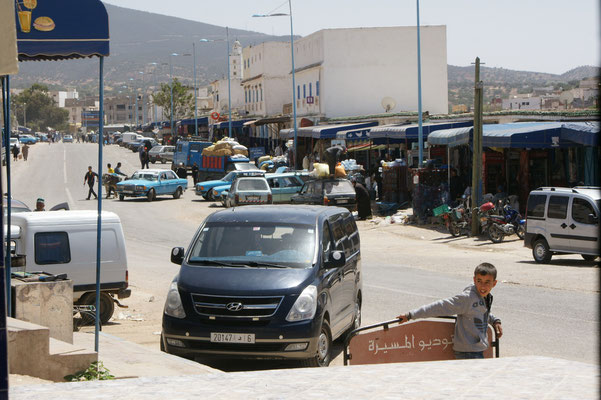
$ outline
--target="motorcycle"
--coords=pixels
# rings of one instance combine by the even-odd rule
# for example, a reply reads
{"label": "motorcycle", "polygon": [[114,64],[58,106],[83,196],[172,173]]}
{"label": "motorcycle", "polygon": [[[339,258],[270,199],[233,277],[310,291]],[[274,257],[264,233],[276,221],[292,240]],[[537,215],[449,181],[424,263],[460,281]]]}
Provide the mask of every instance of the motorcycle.
{"label": "motorcycle", "polygon": [[525,235],[525,221],[518,212],[507,204],[502,207],[503,215],[497,215],[492,213],[495,208],[491,202],[482,204],[479,209],[479,216],[482,229],[482,233],[488,233],[489,239],[494,243],[499,243],[503,241],[505,236],[517,234],[520,239],[523,239]]}
{"label": "motorcycle", "polygon": [[458,237],[462,234],[466,234],[469,236],[471,232],[471,212],[467,205],[467,201],[464,195],[464,203],[461,204],[454,208],[450,209],[447,213],[443,214],[443,219],[445,220],[445,224],[450,234],[454,237]]}

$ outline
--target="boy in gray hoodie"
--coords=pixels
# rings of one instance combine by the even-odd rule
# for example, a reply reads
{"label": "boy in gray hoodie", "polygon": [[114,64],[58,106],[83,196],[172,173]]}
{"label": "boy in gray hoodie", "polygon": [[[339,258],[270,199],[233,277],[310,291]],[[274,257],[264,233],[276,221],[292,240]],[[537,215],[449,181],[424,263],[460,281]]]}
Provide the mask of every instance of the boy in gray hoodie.
{"label": "boy in gray hoodie", "polygon": [[490,311],[492,305],[493,297],[490,293],[496,282],[497,270],[491,263],[482,263],[476,267],[474,273],[473,284],[466,287],[462,293],[453,297],[437,301],[413,310],[399,316],[400,324],[414,319],[452,315],[457,315],[454,334],[453,347],[457,359],[483,358],[483,351],[488,348],[487,328],[488,324],[493,325],[498,337],[502,337],[502,329],[501,320],[495,317]]}

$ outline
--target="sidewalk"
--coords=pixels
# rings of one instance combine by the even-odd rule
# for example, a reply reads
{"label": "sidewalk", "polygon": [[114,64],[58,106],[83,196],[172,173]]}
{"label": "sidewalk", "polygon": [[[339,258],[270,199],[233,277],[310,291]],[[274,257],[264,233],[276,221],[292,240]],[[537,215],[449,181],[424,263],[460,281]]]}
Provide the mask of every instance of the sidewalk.
{"label": "sidewalk", "polygon": [[[122,380],[22,386],[10,389],[10,395],[12,399],[149,399],[242,399],[322,399],[326,398],[343,399],[479,399],[483,397],[502,399],[598,399],[599,367],[595,365],[544,357],[510,357],[494,359],[367,365],[360,366],[278,370],[230,373],[210,372],[199,375],[148,377]],[[123,354],[123,359],[129,359],[129,354]]]}

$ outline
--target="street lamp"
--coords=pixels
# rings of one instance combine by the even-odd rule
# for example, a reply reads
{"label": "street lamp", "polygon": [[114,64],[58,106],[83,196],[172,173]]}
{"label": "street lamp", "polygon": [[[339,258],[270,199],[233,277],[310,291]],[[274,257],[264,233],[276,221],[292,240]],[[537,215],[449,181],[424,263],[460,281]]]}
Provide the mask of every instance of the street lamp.
{"label": "street lamp", "polygon": [[174,56],[178,56],[178,54],[177,53],[173,53],[169,56],[170,74],[170,108],[170,130],[172,139],[174,138],[173,125],[173,116],[174,112],[173,105],[173,78],[172,57]]}
{"label": "street lamp", "polygon": [[155,123],[155,128],[159,127],[158,126],[157,115],[157,109],[156,104],[154,101],[154,93],[157,89],[156,84],[156,68],[159,64],[155,62],[153,62],[149,64],[155,67],[153,71],[151,73],[153,76],[153,83],[154,87],[153,94],[153,115]]}
{"label": "street lamp", "polygon": [[144,77],[144,73],[143,71],[139,71],[139,75],[140,73],[142,76],[142,120],[142,126],[144,125],[145,121],[145,104],[144,97],[146,89],[145,84]]}
{"label": "street lamp", "polygon": [[[228,137],[232,137],[232,118],[231,109],[232,111],[231,102],[231,84],[230,61],[229,37],[229,29],[230,28],[226,27],[226,32],[227,54],[227,65],[228,87]],[[200,42],[208,42],[223,41],[222,39],[218,40],[200,39]]]}
{"label": "street lamp", "polygon": [[423,167],[423,138],[422,115],[421,76],[421,60],[420,29],[419,6],[419,0],[416,0],[417,10],[417,57],[418,79],[418,137],[419,159],[419,168]]}
{"label": "street lamp", "polygon": [[26,114],[27,104],[25,101],[23,104],[24,120],[24,127],[26,127]]}
{"label": "street lamp", "polygon": [[294,147],[294,164],[295,170],[298,163],[298,147],[297,138],[298,134],[297,123],[295,92],[296,87],[295,80],[294,48],[293,29],[293,21],[291,4],[291,0],[288,0],[289,8],[289,14],[283,13],[257,14],[253,15],[253,17],[265,17],[290,16],[290,26],[291,52],[292,74],[292,93],[293,115],[294,139],[293,143]]}

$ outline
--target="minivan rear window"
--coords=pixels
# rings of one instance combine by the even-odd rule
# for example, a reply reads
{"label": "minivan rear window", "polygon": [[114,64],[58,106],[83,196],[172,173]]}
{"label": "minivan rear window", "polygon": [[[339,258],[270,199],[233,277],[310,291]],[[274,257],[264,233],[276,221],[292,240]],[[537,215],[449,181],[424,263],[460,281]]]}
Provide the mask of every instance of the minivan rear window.
{"label": "minivan rear window", "polygon": [[565,219],[567,216],[567,211],[569,200],[569,196],[550,196],[547,214],[547,218],[560,219]]}
{"label": "minivan rear window", "polygon": [[532,217],[537,218],[544,218],[545,205],[547,197],[546,195],[530,195],[528,199],[527,210],[527,216],[528,218]]}

